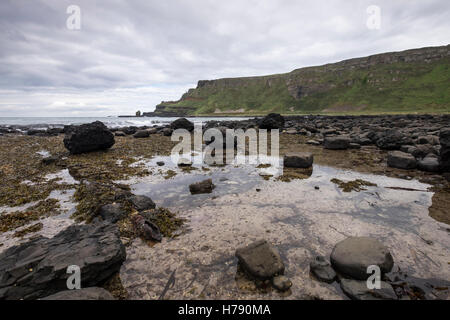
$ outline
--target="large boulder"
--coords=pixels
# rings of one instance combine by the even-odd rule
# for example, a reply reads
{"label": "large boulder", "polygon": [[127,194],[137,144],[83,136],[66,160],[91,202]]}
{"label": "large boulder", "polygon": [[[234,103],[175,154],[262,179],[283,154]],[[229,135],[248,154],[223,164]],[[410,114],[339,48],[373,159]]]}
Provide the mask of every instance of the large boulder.
{"label": "large boulder", "polygon": [[313,157],[312,153],[308,152],[298,152],[294,153],[289,153],[284,156],[284,167],[301,168],[309,168],[312,166],[313,162]]}
{"label": "large boulder", "polygon": [[273,113],[269,114],[259,121],[258,125],[260,129],[269,129],[267,130],[274,129],[281,129],[284,127],[285,121],[284,117],[279,114]]}
{"label": "large boulder", "polygon": [[376,145],[381,149],[386,150],[399,150],[403,144],[404,145],[411,144],[412,140],[404,134],[399,131],[392,129],[390,130],[385,131],[387,132],[380,133],[379,137],[376,141]]}
{"label": "large boulder", "polygon": [[72,265],[80,266],[81,275],[81,286],[86,287],[97,286],[119,271],[122,264],[125,260],[126,256],[125,248],[121,241],[117,226],[107,222],[95,224],[85,225],[73,225],[64,230],[51,239],[39,237],[20,245],[8,249],[0,254],[0,299],[35,299],[45,297],[68,288],[66,282],[71,274],[67,274],[67,268]]}
{"label": "large boulder", "polygon": [[361,281],[349,279],[341,279],[340,284],[342,291],[350,298],[354,300],[397,300],[397,296],[394,290],[391,285],[383,281],[380,282],[380,289],[368,289],[366,281]]}
{"label": "large boulder", "polygon": [[64,138],[64,144],[71,154],[77,154],[107,149],[114,145],[115,142],[113,133],[100,121],[97,121],[89,124],[83,124],[79,126],[71,126]]}
{"label": "large boulder", "polygon": [[171,123],[171,125],[170,125],[173,130],[180,129],[185,129],[189,131],[193,131],[194,129],[194,124],[190,121],[185,118],[179,118]]}
{"label": "large boulder", "polygon": [[323,146],[325,149],[340,150],[348,149],[351,141],[350,137],[346,136],[334,136],[330,137],[327,137],[324,139]]}
{"label": "large boulder", "polygon": [[76,290],[67,290],[59,292],[41,299],[42,300],[116,300],[111,293],[104,289],[99,287],[91,287],[89,288],[84,288]]}
{"label": "large boulder", "polygon": [[367,268],[372,265],[375,265],[379,267],[382,273],[386,273],[390,272],[393,266],[393,259],[387,247],[386,247],[376,239],[365,237],[350,237],[338,243],[334,248],[330,257],[331,263],[335,270],[347,276],[361,280],[365,280],[371,275],[367,273]]}
{"label": "large boulder", "polygon": [[406,153],[399,151],[393,151],[388,153],[387,161],[387,165],[390,167],[402,169],[412,169],[416,168],[417,164],[415,157],[408,153]]}
{"label": "large boulder", "polygon": [[251,275],[259,279],[271,279],[276,276],[284,274],[285,267],[278,251],[265,240],[260,240],[245,247],[237,249],[235,254],[243,268]]}

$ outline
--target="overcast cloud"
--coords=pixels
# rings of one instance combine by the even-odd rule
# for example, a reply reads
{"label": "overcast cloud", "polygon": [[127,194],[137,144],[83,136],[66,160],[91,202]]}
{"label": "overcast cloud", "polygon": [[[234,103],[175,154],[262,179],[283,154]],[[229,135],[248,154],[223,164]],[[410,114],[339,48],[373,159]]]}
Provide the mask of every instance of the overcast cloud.
{"label": "overcast cloud", "polygon": [[[132,114],[137,110],[150,111],[162,100],[176,100],[201,79],[261,75],[288,72],[300,67],[323,64],[383,52],[449,44],[450,26],[450,2],[446,0],[383,0],[359,1],[243,0],[141,0],[68,1],[62,0],[0,0],[0,116],[97,116]],[[69,5],[78,5],[81,10],[81,30],[71,30],[66,27],[67,14],[66,10]],[[372,4],[381,8],[381,29],[372,31],[366,25],[369,14],[365,11]]]}

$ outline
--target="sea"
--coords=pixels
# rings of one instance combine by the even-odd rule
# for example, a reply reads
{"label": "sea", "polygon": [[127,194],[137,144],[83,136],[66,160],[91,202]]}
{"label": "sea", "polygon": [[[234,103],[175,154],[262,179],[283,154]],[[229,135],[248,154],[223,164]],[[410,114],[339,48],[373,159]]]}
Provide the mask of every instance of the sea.
{"label": "sea", "polygon": [[[37,129],[51,127],[62,127],[65,125],[77,125],[97,121],[101,121],[108,127],[112,128],[130,126],[165,126],[178,118],[174,117],[116,117],[113,116],[109,117],[0,117],[0,126],[25,126]],[[228,120],[226,121],[237,121],[251,119],[248,117],[185,117],[189,120],[195,123],[211,121],[213,120],[218,121]]]}

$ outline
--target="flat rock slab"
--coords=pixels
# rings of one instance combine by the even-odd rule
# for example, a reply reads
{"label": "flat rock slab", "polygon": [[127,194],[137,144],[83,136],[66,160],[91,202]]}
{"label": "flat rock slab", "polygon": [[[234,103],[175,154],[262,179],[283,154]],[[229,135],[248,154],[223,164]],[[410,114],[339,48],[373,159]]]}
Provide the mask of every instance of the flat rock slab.
{"label": "flat rock slab", "polygon": [[390,167],[404,169],[412,169],[416,168],[417,164],[415,157],[413,155],[399,151],[393,151],[388,153],[387,164]]}
{"label": "flat rock slab", "polygon": [[237,249],[235,254],[243,268],[251,275],[259,279],[270,279],[278,275],[283,275],[285,267],[282,261],[278,250],[271,245],[265,240],[261,240],[251,244],[246,247],[240,248]]}
{"label": "flat rock slab", "polygon": [[323,146],[325,149],[338,150],[344,150],[349,148],[351,140],[348,136],[336,136],[332,137],[327,137],[324,139]]}
{"label": "flat rock slab", "polygon": [[81,276],[81,285],[88,287],[96,286],[118,272],[126,257],[125,248],[120,239],[119,231],[116,225],[107,222],[98,224],[82,225],[73,225],[64,230],[51,239],[39,237],[20,245],[8,249],[0,254],[0,299],[35,299],[45,297],[67,289],[66,279],[71,275],[67,273],[68,266],[75,265],[80,266]]}
{"label": "flat rock slab", "polygon": [[367,268],[372,265],[377,265],[380,269],[382,273],[387,273],[391,271],[394,263],[390,252],[387,247],[375,239],[366,237],[350,237],[336,244],[330,256],[331,263],[336,271],[355,279],[366,280],[371,274],[367,274]]}
{"label": "flat rock slab", "polygon": [[59,292],[41,299],[42,300],[116,300],[111,293],[104,289],[99,287],[91,287],[89,288],[85,288],[77,290],[67,290]]}
{"label": "flat rock slab", "polygon": [[313,162],[313,154],[309,152],[299,152],[295,153],[289,153],[284,156],[284,167],[301,168],[309,168],[312,166]]}
{"label": "flat rock slab", "polygon": [[350,298],[354,300],[397,300],[397,297],[391,285],[383,281],[380,282],[380,289],[369,289],[366,281],[362,281],[347,279],[341,279],[340,286],[344,293]]}
{"label": "flat rock slab", "polygon": [[319,280],[327,283],[331,283],[335,281],[336,277],[337,276],[330,263],[322,256],[317,256],[310,264],[310,270],[313,275]]}

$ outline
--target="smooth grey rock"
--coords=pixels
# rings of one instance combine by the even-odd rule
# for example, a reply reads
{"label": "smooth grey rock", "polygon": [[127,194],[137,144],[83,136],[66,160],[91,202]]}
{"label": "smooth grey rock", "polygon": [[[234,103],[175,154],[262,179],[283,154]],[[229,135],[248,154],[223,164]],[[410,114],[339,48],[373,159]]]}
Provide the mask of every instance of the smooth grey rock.
{"label": "smooth grey rock", "polygon": [[278,250],[264,240],[259,240],[245,247],[237,249],[235,254],[243,268],[251,275],[259,279],[270,279],[275,276],[284,274],[285,267],[282,261]]}
{"label": "smooth grey rock", "polygon": [[120,131],[116,131],[114,134],[115,136],[122,137],[126,136],[126,134],[124,132]]}
{"label": "smooth grey rock", "polygon": [[324,149],[341,150],[348,149],[351,141],[349,137],[347,136],[336,136],[332,137],[325,137],[323,144]]}
{"label": "smooth grey rock", "polygon": [[150,134],[151,133],[147,130],[140,130],[133,134],[134,139],[135,138],[148,138]]}
{"label": "smooth grey rock", "polygon": [[416,168],[417,164],[416,159],[410,154],[399,151],[391,151],[393,152],[389,152],[387,159],[387,165],[390,167],[404,169],[412,169]]}
{"label": "smooth grey rock", "polygon": [[362,281],[342,278],[340,280],[340,284],[341,288],[345,294],[349,297],[354,300],[397,300],[397,296],[391,285],[381,280],[380,289],[368,289],[366,281]]}
{"label": "smooth grey rock", "polygon": [[123,208],[121,204],[117,203],[112,203],[114,204],[107,204],[102,206],[99,210],[99,214],[103,219],[111,222],[114,223],[126,217],[127,213]]}
{"label": "smooth grey rock", "polygon": [[133,195],[128,198],[128,200],[133,206],[137,211],[143,211],[145,210],[154,209],[156,206],[152,199],[146,196],[142,195]]}
{"label": "smooth grey rock", "polygon": [[298,152],[294,153],[289,153],[284,156],[284,167],[301,168],[309,168],[312,166],[313,162],[313,154],[309,152]]}
{"label": "smooth grey rock", "polygon": [[68,127],[63,141],[65,146],[70,152],[72,154],[77,154],[107,149],[113,146],[115,142],[113,133],[100,121],[97,121],[89,124],[83,124],[79,126],[72,126]]}
{"label": "smooth grey rock", "polygon": [[313,275],[319,280],[327,283],[331,283],[335,281],[336,277],[336,274],[331,265],[323,256],[317,256],[310,264],[310,270]]}
{"label": "smooth grey rock", "polygon": [[273,278],[272,279],[272,284],[274,288],[280,291],[286,291],[290,289],[292,285],[292,282],[286,276],[282,275],[281,275]]}
{"label": "smooth grey rock", "polygon": [[104,289],[99,287],[92,287],[88,288],[84,288],[77,290],[69,290],[61,291],[55,294],[43,298],[40,300],[116,300],[111,293]]}
{"label": "smooth grey rock", "polygon": [[429,172],[438,172],[440,168],[439,161],[437,157],[431,157],[426,156],[423,160],[418,161],[418,169]]}
{"label": "smooth grey rock", "polygon": [[95,224],[70,226],[50,239],[42,237],[38,237],[20,245],[7,249],[0,254],[0,300],[5,299],[35,299],[45,297],[63,290],[67,290],[66,281],[70,275],[66,272],[69,265],[77,265],[81,268],[82,286],[88,287],[97,286],[119,271],[126,257],[125,247],[122,243],[117,226],[108,222]]}
{"label": "smooth grey rock", "polygon": [[192,195],[197,194],[211,193],[215,187],[216,186],[212,183],[212,179],[208,179],[189,185],[189,189]]}
{"label": "smooth grey rock", "polygon": [[390,252],[387,247],[375,239],[366,237],[350,237],[336,244],[330,256],[331,263],[334,269],[339,272],[352,278],[361,280],[365,280],[371,275],[367,273],[367,268],[372,265],[376,265],[380,268],[382,273],[388,273],[392,268],[394,263]]}

